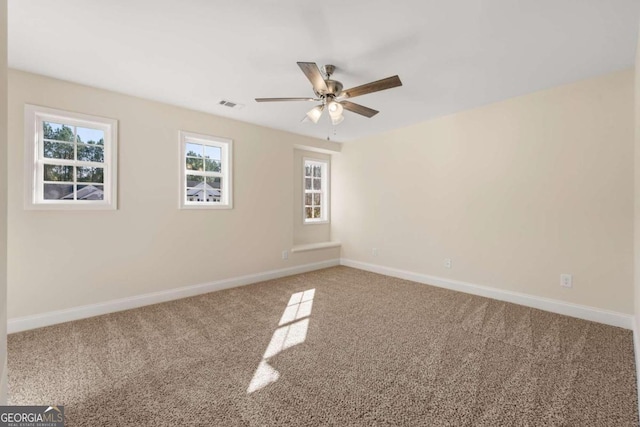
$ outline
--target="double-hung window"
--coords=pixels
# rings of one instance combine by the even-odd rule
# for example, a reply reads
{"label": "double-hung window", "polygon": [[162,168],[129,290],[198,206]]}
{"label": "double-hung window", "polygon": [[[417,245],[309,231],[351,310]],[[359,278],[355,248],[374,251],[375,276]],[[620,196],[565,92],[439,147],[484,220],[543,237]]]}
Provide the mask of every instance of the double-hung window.
{"label": "double-hung window", "polygon": [[25,157],[26,163],[25,207],[32,209],[116,209],[116,196],[117,126],[116,120],[57,110],[49,108],[27,105],[25,109]]}
{"label": "double-hung window", "polygon": [[303,216],[304,224],[323,223],[329,222],[329,162],[322,160],[305,158],[303,169],[303,199],[304,203]]}
{"label": "double-hung window", "polygon": [[226,209],[232,208],[232,140],[223,138],[186,132],[180,132],[181,160],[181,182],[180,207],[185,208]]}

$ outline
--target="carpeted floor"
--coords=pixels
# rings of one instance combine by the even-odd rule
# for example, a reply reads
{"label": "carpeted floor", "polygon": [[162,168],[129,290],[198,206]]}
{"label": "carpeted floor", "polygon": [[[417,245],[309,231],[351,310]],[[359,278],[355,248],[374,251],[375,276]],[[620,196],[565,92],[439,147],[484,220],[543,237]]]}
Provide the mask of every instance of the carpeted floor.
{"label": "carpeted floor", "polygon": [[420,426],[638,426],[638,411],[632,336],[630,331],[343,267],[338,267],[8,336],[10,404],[64,404],[68,426],[372,426],[383,425]]}

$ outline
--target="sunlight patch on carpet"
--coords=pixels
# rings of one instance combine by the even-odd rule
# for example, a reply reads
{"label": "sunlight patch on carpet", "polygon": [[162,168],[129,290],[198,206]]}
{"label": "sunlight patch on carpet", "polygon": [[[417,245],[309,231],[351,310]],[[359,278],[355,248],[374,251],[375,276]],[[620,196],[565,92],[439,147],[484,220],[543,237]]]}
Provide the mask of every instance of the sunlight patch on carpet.
{"label": "sunlight patch on carpet", "polygon": [[315,289],[311,289],[303,292],[297,292],[292,295],[279,323],[279,327],[274,333],[247,389],[248,394],[252,393],[263,388],[269,384],[276,382],[280,376],[279,372],[269,365],[268,359],[287,349],[304,342],[306,338],[313,301],[315,294]]}

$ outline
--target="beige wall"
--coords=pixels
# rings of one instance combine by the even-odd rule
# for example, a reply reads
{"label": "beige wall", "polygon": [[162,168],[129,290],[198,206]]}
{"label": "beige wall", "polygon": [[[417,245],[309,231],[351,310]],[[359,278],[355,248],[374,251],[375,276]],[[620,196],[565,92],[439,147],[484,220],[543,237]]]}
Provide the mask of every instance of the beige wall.
{"label": "beige wall", "polygon": [[331,229],[331,224],[304,224],[303,217],[303,158],[310,158],[331,161],[331,155],[327,154],[296,149],[293,156],[294,168],[294,184],[293,188],[294,194],[294,210],[293,214],[294,222],[294,244],[298,245],[330,241]]}
{"label": "beige wall", "polygon": [[[344,258],[519,292],[631,314],[633,308],[633,71],[626,70],[597,78],[512,99],[346,144],[341,154],[333,159],[333,210],[334,238],[342,241]],[[560,273],[573,273],[574,289],[565,289],[558,286]],[[452,258],[453,268],[445,269],[444,258]],[[373,246],[379,249],[378,257],[371,256]]]}
{"label": "beige wall", "polygon": [[6,338],[7,300],[6,296],[7,278],[7,0],[0,0],[0,405],[6,404],[7,392],[6,388],[7,384],[6,359]]}
{"label": "beige wall", "polygon": [[[281,260],[281,252],[293,245],[335,239],[344,242],[342,257],[633,314],[633,72],[629,70],[501,102],[344,145],[340,156],[332,156],[332,226],[302,226],[300,207],[300,158],[306,153],[293,147],[303,145],[339,152],[340,145],[13,70],[9,74],[9,318],[18,317],[309,263],[339,257],[339,248],[291,254],[288,261]],[[23,210],[23,104],[30,103],[119,119],[119,210],[111,212],[44,212]],[[178,210],[178,133],[180,129],[234,139],[234,210],[225,211]],[[574,289],[559,288],[559,273],[574,274]],[[453,259],[453,269],[444,269],[443,258]],[[377,247],[380,255],[372,257],[371,248]]]}
{"label": "beige wall", "polygon": [[[635,309],[636,331],[640,331],[640,33],[636,49],[635,76],[635,155],[634,199],[635,203],[634,220],[634,265],[635,269],[634,286],[635,296],[634,294]],[[636,354],[637,362],[640,355]],[[640,375],[640,365],[637,368]],[[636,343],[637,347],[640,343]]]}
{"label": "beige wall", "polygon": [[[339,249],[291,254],[288,261],[281,260],[281,253],[293,245],[293,194],[294,166],[292,162],[294,145],[298,144],[331,150],[340,150],[340,144],[300,136],[180,108],[17,71],[9,70],[9,261],[8,316],[12,318],[143,294],[326,260],[339,257]],[[119,120],[119,200],[117,211],[79,212],[27,211],[23,210],[23,110],[27,103],[113,118]],[[179,210],[178,130],[183,130],[231,138],[234,142],[234,210]]]}

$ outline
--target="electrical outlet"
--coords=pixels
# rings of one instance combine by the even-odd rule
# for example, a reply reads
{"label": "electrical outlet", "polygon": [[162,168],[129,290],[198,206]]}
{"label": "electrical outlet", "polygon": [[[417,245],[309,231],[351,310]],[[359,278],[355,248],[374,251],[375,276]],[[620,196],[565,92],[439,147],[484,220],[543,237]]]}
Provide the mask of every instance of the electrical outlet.
{"label": "electrical outlet", "polygon": [[452,260],[450,258],[446,258],[444,261],[444,267],[449,269],[452,268]]}
{"label": "electrical outlet", "polygon": [[572,288],[572,275],[570,274],[561,274],[560,277],[560,286],[563,287],[568,288]]}
{"label": "electrical outlet", "polygon": [[282,251],[282,259],[284,260],[288,260],[288,258],[289,254],[287,250],[283,250],[285,251]]}
{"label": "electrical outlet", "polygon": [[378,248],[372,248],[372,255],[374,256],[378,256]]}

